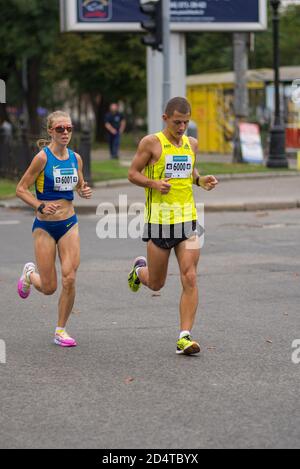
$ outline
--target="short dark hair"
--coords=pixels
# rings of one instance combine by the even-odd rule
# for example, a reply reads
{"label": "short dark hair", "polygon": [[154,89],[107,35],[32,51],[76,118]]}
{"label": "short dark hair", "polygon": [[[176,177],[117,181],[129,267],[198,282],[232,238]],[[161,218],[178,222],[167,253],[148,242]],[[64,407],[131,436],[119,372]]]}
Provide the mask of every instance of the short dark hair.
{"label": "short dark hair", "polygon": [[165,110],[165,114],[169,117],[171,117],[174,113],[176,111],[182,114],[191,114],[191,106],[187,99],[182,97],[173,97],[167,104]]}

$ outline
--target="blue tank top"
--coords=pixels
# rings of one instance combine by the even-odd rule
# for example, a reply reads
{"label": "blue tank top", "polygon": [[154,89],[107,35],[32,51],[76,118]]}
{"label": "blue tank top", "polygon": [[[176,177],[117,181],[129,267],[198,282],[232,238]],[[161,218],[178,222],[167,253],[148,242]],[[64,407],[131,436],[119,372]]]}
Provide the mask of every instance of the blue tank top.
{"label": "blue tank top", "polygon": [[69,157],[67,160],[61,160],[55,157],[55,156],[48,147],[44,147],[43,149],[47,157],[47,162],[45,168],[39,175],[35,183],[36,195],[37,199],[48,201],[61,199],[72,200],[74,199],[73,191],[74,191],[79,181],[78,172],[78,161],[75,154],[72,150],[68,149]]}

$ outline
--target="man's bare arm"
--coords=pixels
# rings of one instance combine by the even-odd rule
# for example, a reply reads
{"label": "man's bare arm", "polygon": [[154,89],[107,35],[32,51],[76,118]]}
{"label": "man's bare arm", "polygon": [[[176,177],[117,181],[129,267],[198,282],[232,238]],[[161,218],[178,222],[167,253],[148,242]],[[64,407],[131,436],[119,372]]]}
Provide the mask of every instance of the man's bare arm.
{"label": "man's bare arm", "polygon": [[[209,191],[215,188],[218,183],[217,179],[216,179],[213,175],[201,176],[196,166],[194,166],[193,173],[193,183],[198,186],[208,191]],[[189,137],[190,142],[192,149],[195,154],[195,164],[196,162],[198,150],[198,142],[195,138],[191,137]]]}
{"label": "man's bare arm", "polygon": [[197,139],[193,138],[194,137],[189,137],[190,144],[193,152],[194,152],[195,156],[195,163],[193,171],[193,182],[196,186],[197,184],[198,178],[200,178],[200,174],[197,168],[196,167],[197,156],[198,150],[198,143]]}
{"label": "man's bare arm", "polygon": [[169,179],[157,180],[152,180],[148,178],[143,174],[142,174],[145,168],[149,163],[153,155],[153,147],[157,144],[157,140],[154,135],[150,135],[143,138],[140,143],[138,147],[137,152],[133,160],[130,168],[128,174],[128,178],[130,182],[141,187],[147,188],[151,188],[157,190],[163,194],[166,194],[170,191],[171,185],[168,183]]}

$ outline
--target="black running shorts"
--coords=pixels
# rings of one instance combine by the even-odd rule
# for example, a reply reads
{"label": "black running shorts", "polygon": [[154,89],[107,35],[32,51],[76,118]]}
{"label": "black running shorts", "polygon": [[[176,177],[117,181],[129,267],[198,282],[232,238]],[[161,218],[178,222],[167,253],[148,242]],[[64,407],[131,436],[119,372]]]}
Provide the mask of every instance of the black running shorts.
{"label": "black running shorts", "polygon": [[193,221],[176,224],[169,225],[145,224],[144,229],[143,238],[142,238],[144,242],[152,241],[157,247],[164,249],[171,249],[175,247],[180,243],[189,239],[195,236],[201,237],[204,232],[204,230],[196,220]]}

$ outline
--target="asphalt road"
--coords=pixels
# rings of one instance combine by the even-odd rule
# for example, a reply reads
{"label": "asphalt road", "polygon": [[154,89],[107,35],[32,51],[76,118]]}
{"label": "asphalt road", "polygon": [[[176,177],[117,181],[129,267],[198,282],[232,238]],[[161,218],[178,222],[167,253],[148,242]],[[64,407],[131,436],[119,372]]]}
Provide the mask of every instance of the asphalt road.
{"label": "asphalt road", "polygon": [[74,349],[62,349],[52,344],[58,295],[44,297],[35,292],[24,302],[16,295],[16,282],[24,263],[33,259],[33,249],[30,232],[32,220],[31,213],[1,209],[0,214],[1,252],[0,286],[1,290],[0,336],[0,448],[143,448],[147,449],[220,448],[300,448],[300,408],[299,404],[300,366],[292,362],[293,341],[300,338],[299,302],[300,298],[300,210],[263,213],[230,213],[208,214],[205,220],[206,235],[199,272],[200,302],[194,337],[202,344],[202,354],[192,357],[176,356],[175,351],[178,328],[179,277],[174,255],[171,260],[168,282],[160,297],[154,297],[145,288],[138,294],[132,294],[127,288],[127,274],[134,256],[145,253],[145,245],[140,241],[123,239],[101,240],[96,237],[97,216],[79,216],[82,242],[82,261],[78,277],[77,301],[67,330],[77,339],[79,346]]}

